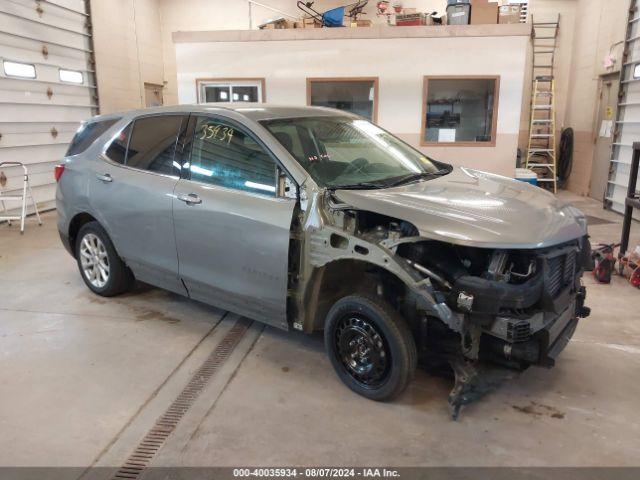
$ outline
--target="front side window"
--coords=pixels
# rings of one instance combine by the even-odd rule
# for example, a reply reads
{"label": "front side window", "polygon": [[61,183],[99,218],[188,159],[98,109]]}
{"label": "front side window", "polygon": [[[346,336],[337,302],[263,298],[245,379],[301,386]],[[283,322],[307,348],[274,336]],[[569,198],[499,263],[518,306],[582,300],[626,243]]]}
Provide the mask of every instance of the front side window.
{"label": "front side window", "polygon": [[160,116],[144,117],[135,120],[128,147],[128,151],[126,159],[126,165],[135,168],[170,175],[180,175],[180,165],[174,162],[174,156],[177,139],[182,123],[187,118],[180,115],[162,115]]}
{"label": "front side window", "polygon": [[241,79],[235,80],[197,80],[198,94],[198,99],[199,103],[221,102],[226,103],[259,102],[264,102],[264,81],[261,79],[251,79],[245,80]]}
{"label": "front side window", "polygon": [[204,117],[199,117],[196,124],[189,167],[192,180],[233,189],[266,195],[275,196],[276,190],[276,163],[271,157],[253,137],[229,122],[218,118]]}
{"label": "front side window", "polygon": [[499,77],[437,78],[424,77],[423,124],[421,143],[425,145],[432,144],[470,144],[475,146],[495,144],[497,119],[497,105],[499,82]]}
{"label": "front side window", "polygon": [[451,172],[450,166],[433,161],[389,133],[368,121],[344,116],[327,116],[269,120],[261,122],[313,178],[321,186],[329,188],[383,188],[421,179],[426,179]]}
{"label": "front side window", "polygon": [[312,106],[320,106],[334,108],[350,112],[359,115],[372,121],[376,120],[378,82],[376,78],[364,78],[362,79],[308,79],[307,88],[308,104]]}

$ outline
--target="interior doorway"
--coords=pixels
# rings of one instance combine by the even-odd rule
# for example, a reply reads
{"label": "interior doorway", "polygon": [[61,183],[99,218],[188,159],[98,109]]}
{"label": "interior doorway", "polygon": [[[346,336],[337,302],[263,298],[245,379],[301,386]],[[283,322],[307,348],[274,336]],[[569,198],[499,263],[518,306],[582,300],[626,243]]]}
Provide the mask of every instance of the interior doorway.
{"label": "interior doorway", "polygon": [[615,73],[601,76],[600,80],[597,119],[595,135],[596,136],[591,178],[589,196],[599,201],[603,201],[606,193],[610,170],[611,160],[611,151],[615,122],[616,109],[618,104],[619,74]]}

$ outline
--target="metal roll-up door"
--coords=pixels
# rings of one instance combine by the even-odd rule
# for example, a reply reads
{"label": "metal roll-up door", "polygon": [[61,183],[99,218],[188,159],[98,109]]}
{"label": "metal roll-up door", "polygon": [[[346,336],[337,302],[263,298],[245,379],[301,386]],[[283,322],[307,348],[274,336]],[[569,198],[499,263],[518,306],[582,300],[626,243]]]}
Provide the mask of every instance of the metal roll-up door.
{"label": "metal roll-up door", "polygon": [[[35,199],[41,209],[53,208],[55,197],[54,167],[64,157],[68,144],[82,121],[98,113],[98,103],[93,56],[89,6],[84,0],[31,1],[27,0],[0,0],[0,161],[18,161],[27,165]],[[0,168],[6,179],[5,187],[0,187],[5,194],[15,194],[22,186],[21,169],[14,167]]]}
{"label": "metal roll-up door", "polygon": [[636,0],[631,0],[630,6],[623,61],[621,69],[618,108],[615,122],[612,126],[613,132],[612,154],[610,168],[610,172],[605,201],[605,206],[624,214],[626,194],[629,182],[632,153],[632,144],[640,140],[640,14]]}

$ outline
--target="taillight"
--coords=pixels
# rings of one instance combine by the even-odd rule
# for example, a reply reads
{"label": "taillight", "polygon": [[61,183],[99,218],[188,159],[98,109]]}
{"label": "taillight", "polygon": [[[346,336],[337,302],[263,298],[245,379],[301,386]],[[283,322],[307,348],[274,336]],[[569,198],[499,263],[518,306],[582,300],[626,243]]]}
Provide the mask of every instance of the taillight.
{"label": "taillight", "polygon": [[59,164],[54,167],[54,175],[56,182],[59,182],[65,169],[65,165],[63,164]]}

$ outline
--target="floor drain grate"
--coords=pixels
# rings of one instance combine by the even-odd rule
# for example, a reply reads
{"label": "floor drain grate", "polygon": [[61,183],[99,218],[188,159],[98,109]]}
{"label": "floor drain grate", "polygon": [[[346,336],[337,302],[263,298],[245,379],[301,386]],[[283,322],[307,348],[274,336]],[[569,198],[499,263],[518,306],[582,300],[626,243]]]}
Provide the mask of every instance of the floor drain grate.
{"label": "floor drain grate", "polygon": [[189,382],[174,401],[158,419],[154,425],[140,442],[134,451],[114,475],[113,479],[138,479],[147,467],[153,458],[163,445],[178,423],[197,398],[209,381],[226,361],[248,329],[251,322],[244,319],[239,319],[191,378]]}

